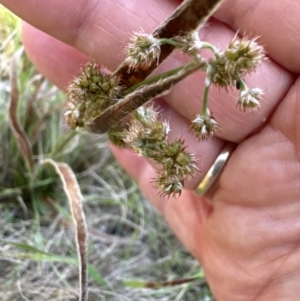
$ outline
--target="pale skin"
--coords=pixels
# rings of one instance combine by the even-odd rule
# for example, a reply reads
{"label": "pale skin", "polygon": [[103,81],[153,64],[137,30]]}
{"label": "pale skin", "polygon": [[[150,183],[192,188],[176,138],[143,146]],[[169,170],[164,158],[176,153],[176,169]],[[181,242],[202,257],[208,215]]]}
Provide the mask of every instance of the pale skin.
{"label": "pale skin", "polygon": [[[210,22],[200,33],[201,38],[223,49],[238,29],[253,36],[260,35],[259,41],[265,46],[270,60],[264,62],[248,80],[249,86],[262,88],[265,92],[261,109],[253,113],[243,113],[236,109],[236,93],[231,91],[227,94],[214,89],[210,93],[210,107],[222,128],[211,141],[199,143],[187,130],[188,120],[200,110],[204,75],[194,75],[177,86],[158,104],[164,107],[163,117],[170,119],[172,137],[181,136],[200,159],[199,167],[201,171],[188,183],[180,198],[162,199],[150,183],[155,175],[155,169],[148,161],[129,152],[112,148],[114,154],[126,171],[135,179],[146,196],[160,211],[180,240],[204,267],[206,276],[217,301],[264,301],[299,300],[300,292],[300,84],[298,76],[300,72],[300,1],[284,0],[262,1],[226,0]],[[170,0],[132,0],[124,1],[62,0],[42,1],[24,0],[20,1],[0,0],[0,2],[33,26],[24,24],[23,41],[29,57],[41,72],[63,90],[89,55],[101,64],[113,70],[123,59],[122,50],[128,41],[130,33],[142,29],[149,33],[173,11],[180,1]],[[195,195],[193,190],[220,152],[227,140],[238,144],[220,178],[218,185],[205,198]],[[175,67],[184,59],[179,55],[168,60],[162,69]]]}

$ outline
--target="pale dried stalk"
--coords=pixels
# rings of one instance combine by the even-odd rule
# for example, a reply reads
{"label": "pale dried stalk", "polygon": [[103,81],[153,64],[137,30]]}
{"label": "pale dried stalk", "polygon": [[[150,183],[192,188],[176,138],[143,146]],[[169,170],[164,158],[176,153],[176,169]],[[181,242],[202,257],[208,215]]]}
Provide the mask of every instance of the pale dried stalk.
{"label": "pale dried stalk", "polygon": [[78,255],[79,265],[79,286],[80,290],[79,295],[79,301],[88,301],[88,272],[87,267],[88,263],[87,248],[87,227],[84,213],[82,205],[82,200],[83,198],[81,194],[80,188],[74,173],[67,163],[56,162],[51,159],[47,159],[42,163],[47,164],[51,164],[55,169],[61,180],[63,184],[64,191],[68,198],[73,219],[75,224],[76,232],[76,242]]}
{"label": "pale dried stalk", "polygon": [[12,58],[11,65],[10,81],[11,87],[10,97],[9,112],[9,123],[12,131],[16,139],[17,143],[25,162],[27,168],[31,171],[34,169],[34,163],[32,150],[30,142],[26,134],[19,121],[18,116],[18,110],[19,94],[17,78],[17,68],[16,55]]}

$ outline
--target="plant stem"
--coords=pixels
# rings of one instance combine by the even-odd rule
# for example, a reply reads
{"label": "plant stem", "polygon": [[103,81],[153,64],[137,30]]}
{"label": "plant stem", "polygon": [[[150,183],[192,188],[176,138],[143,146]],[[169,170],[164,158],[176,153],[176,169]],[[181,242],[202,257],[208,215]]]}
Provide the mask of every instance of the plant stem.
{"label": "plant stem", "polygon": [[202,44],[202,48],[200,49],[207,49],[211,50],[216,57],[220,56],[219,55],[219,53],[216,47],[215,47],[211,44],[207,42],[203,42]]}
{"label": "plant stem", "polygon": [[204,118],[207,114],[208,100],[208,94],[210,86],[210,84],[209,84],[205,85],[205,86],[203,98],[202,110],[201,114]]}
{"label": "plant stem", "polygon": [[[161,80],[176,74],[180,72],[186,68],[191,63],[187,63],[189,64],[186,64],[177,68],[170,70],[148,78],[141,82],[136,84],[123,92],[122,96],[129,95],[127,94],[131,93],[136,90],[140,87],[146,85],[153,84],[158,82]],[[205,70],[206,66],[206,65],[207,64],[203,65],[203,70]],[[198,68],[201,69],[201,67]]]}
{"label": "plant stem", "polygon": [[62,152],[67,145],[78,133],[78,132],[74,130],[75,131],[70,131],[66,138],[56,147],[52,154],[53,159],[54,158],[61,152]]}
{"label": "plant stem", "polygon": [[182,44],[174,40],[166,38],[161,38],[163,39],[159,39],[159,42],[161,46],[164,45],[168,44],[169,45],[176,47],[174,48],[179,48],[181,45]]}
{"label": "plant stem", "polygon": [[169,91],[172,86],[194,72],[206,66],[206,63],[199,61],[192,61],[186,65],[180,71],[175,74],[168,77],[164,78],[157,82],[144,86],[142,86],[129,94],[125,95],[125,97],[107,109],[100,115],[95,118],[89,125],[86,125],[89,131],[96,133],[104,133],[110,129],[113,125],[117,124],[124,118],[133,111],[148,101],[154,98],[162,95]]}

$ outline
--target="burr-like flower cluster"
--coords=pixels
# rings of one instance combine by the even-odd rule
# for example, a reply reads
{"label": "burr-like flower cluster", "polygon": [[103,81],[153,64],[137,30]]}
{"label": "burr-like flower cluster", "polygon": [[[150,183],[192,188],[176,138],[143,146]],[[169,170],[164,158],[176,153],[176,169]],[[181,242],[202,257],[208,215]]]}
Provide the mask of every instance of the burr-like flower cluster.
{"label": "burr-like flower cluster", "polygon": [[169,125],[166,121],[161,121],[158,117],[158,112],[155,111],[152,106],[144,106],[136,110],[132,115],[132,119],[128,127],[123,133],[123,139],[127,146],[138,154],[149,158],[160,164],[160,169],[157,177],[154,181],[156,186],[164,196],[175,195],[180,194],[185,180],[192,178],[197,170],[196,165],[197,161],[195,156],[185,151],[184,141],[179,139],[172,142],[168,142],[168,134],[170,130]]}
{"label": "burr-like flower cluster", "polygon": [[132,120],[129,125],[129,128],[125,131],[124,140],[136,153],[150,157],[156,156],[155,151],[160,150],[162,144],[166,141],[169,130],[169,123],[158,120],[157,116],[157,112],[151,107],[140,107],[137,111],[132,114]]}
{"label": "burr-like flower cluster", "polygon": [[201,115],[202,114],[197,114],[191,124],[191,129],[199,139],[204,140],[209,139],[207,138],[212,138],[215,132],[219,127],[216,121],[213,117],[209,109],[207,109],[205,114]]}
{"label": "burr-like flower cluster", "polygon": [[65,114],[67,122],[71,128],[82,127],[90,122],[104,110],[116,102],[119,95],[122,89],[118,78],[112,75],[103,72],[95,61],[89,61],[81,70],[81,74],[77,77],[74,80],[68,89],[68,94],[67,111]]}
{"label": "burr-like flower cluster", "polygon": [[250,89],[246,88],[241,91],[241,92],[238,99],[237,105],[240,109],[244,111],[248,109],[256,109],[260,107],[260,100],[263,95],[263,91],[259,88]]}
{"label": "burr-like flower cluster", "polygon": [[[102,71],[94,61],[89,62],[82,68],[80,76],[75,79],[69,88],[69,100],[67,106],[66,118],[68,123],[72,128],[85,126],[94,122],[108,108],[112,106],[114,112],[122,111],[122,118],[115,120],[108,134],[110,141],[120,147],[125,147],[129,148],[138,154],[150,158],[160,165],[157,177],[154,181],[156,186],[162,194],[167,196],[180,194],[183,188],[184,181],[192,178],[197,170],[197,160],[194,154],[188,153],[182,139],[169,142],[168,135],[170,128],[168,123],[159,119],[158,114],[151,105],[141,107],[131,114],[133,108],[138,106],[127,104],[128,100],[133,101],[135,96],[139,104],[141,99],[149,99],[154,96],[161,95],[172,85],[190,74],[191,66],[195,69],[191,71],[201,70],[206,72],[203,97],[202,107],[191,122],[191,129],[199,139],[205,140],[213,137],[219,126],[208,107],[210,86],[214,85],[220,88],[236,87],[240,92],[236,106],[243,111],[259,108],[263,91],[258,88],[249,89],[243,79],[246,74],[255,70],[265,57],[264,49],[253,39],[239,38],[235,36],[226,49],[222,52],[212,45],[200,40],[197,32],[192,31],[173,38],[157,38],[151,34],[141,33],[136,33],[132,36],[131,41],[125,49],[126,57],[125,62],[128,67],[128,72],[148,69],[159,63],[162,45],[169,44],[190,56],[192,62],[181,67],[145,80],[126,90],[122,89],[118,76],[108,74]],[[209,60],[202,57],[200,52],[204,49],[208,49],[213,53]],[[123,112],[129,114],[131,119],[126,125],[120,121],[124,116]],[[165,84],[167,78],[171,83]],[[151,95],[148,89],[144,87],[151,88]]]}
{"label": "burr-like flower cluster", "polygon": [[204,44],[200,39],[198,33],[195,31],[191,31],[182,36],[178,36],[174,38],[174,41],[178,43],[177,46],[181,51],[193,57],[199,57],[199,51],[203,48]]}
{"label": "burr-like flower cluster", "polygon": [[186,152],[183,139],[178,139],[173,142],[165,145],[161,150],[160,155],[157,156],[156,161],[161,163],[162,167],[158,174],[156,181],[155,179],[156,186],[162,193],[164,195],[175,195],[180,194],[185,180],[192,179],[194,175],[198,170],[196,164],[197,164],[197,160],[195,155],[191,153]]}
{"label": "burr-like flower cluster", "polygon": [[256,39],[248,40],[244,38],[239,41],[236,36],[229,44],[227,49],[223,52],[218,54],[213,58],[209,60],[208,65],[208,74],[210,79],[212,83],[222,88],[235,85],[236,82],[240,80],[240,76],[241,77],[250,72],[256,69],[257,67],[265,57],[264,49],[256,43]]}
{"label": "burr-like flower cluster", "polygon": [[143,33],[136,33],[131,37],[131,42],[125,49],[125,53],[127,57],[125,61],[128,65],[130,69],[136,69],[140,68],[144,70],[148,69],[154,61],[158,62],[160,55],[161,50],[160,49],[160,43],[159,39],[156,39],[153,35],[142,32]]}
{"label": "burr-like flower cluster", "polygon": [[257,38],[251,39],[243,38],[238,41],[237,36],[229,43],[228,47],[224,53],[228,61],[227,66],[228,69],[238,70],[242,75],[245,73],[250,72],[254,70],[258,67],[265,56],[265,52],[262,46],[261,46],[256,42]]}

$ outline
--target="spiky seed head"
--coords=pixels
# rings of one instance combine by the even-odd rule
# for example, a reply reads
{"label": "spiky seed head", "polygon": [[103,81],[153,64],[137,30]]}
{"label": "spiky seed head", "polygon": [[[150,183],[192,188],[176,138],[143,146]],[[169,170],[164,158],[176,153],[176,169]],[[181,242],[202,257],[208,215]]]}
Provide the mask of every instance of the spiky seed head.
{"label": "spiky seed head", "polygon": [[161,155],[158,161],[162,164],[162,168],[161,172],[165,177],[170,178],[170,177],[175,178],[179,181],[181,181],[184,179],[191,179],[198,170],[197,167],[197,160],[194,154],[187,152],[185,149],[184,140],[178,139],[171,143],[167,144],[161,152]]}
{"label": "spiky seed head", "polygon": [[241,89],[237,104],[237,107],[241,109],[242,111],[246,111],[247,109],[254,110],[260,107],[260,101],[263,95],[263,91],[259,88],[249,89],[247,88],[242,90]]}
{"label": "spiky seed head", "polygon": [[139,154],[155,160],[156,162],[161,164],[161,170],[159,175],[155,182],[157,187],[161,190],[163,195],[177,195],[181,193],[184,179],[191,179],[197,170],[197,161],[195,155],[187,152],[183,140],[178,139],[171,143],[168,143],[167,138],[169,130],[169,124],[165,121],[159,120],[157,112],[151,107],[142,107],[133,113],[133,119],[125,132],[123,140],[132,150]]}
{"label": "spiky seed head", "polygon": [[183,35],[174,37],[174,40],[179,43],[178,47],[182,52],[186,53],[191,56],[198,57],[199,57],[199,52],[203,46],[203,42],[200,39],[197,31],[194,30],[192,31],[187,32]]}
{"label": "spiky seed head", "polygon": [[146,70],[155,62],[159,61],[160,54],[161,52],[159,39],[157,39],[151,34],[147,34],[143,32],[139,32],[141,33],[136,33],[132,36],[131,41],[125,49],[125,53],[126,57],[125,61],[129,68],[135,70],[139,69]]}
{"label": "spiky seed head", "polygon": [[153,107],[149,106],[150,107],[141,107],[132,114],[132,120],[129,125],[128,129],[125,131],[124,140],[136,153],[140,154],[144,154],[149,151],[155,151],[159,149],[161,143],[165,143],[170,129],[168,122],[159,120],[157,113]]}
{"label": "spiky seed head", "polygon": [[155,184],[155,188],[159,190],[162,196],[165,197],[176,196],[174,197],[180,196],[183,188],[183,182],[176,179],[170,177],[170,178],[163,176],[165,175],[161,175],[157,177],[154,182]]}
{"label": "spiky seed head", "polygon": [[261,63],[265,58],[265,52],[263,47],[256,42],[257,38],[251,39],[247,39],[247,37],[243,37],[243,38],[239,40],[236,35],[233,39],[229,44],[227,49],[224,54],[228,61],[227,65],[232,65],[231,67],[229,66],[226,68],[233,68],[237,70],[240,74],[244,74],[251,71],[255,70]]}
{"label": "spiky seed head", "polygon": [[68,88],[68,94],[67,111],[65,115],[67,122],[71,128],[81,127],[92,120],[111,105],[115,103],[122,89],[119,78],[113,75],[103,72],[95,61],[91,59],[85,66],[81,68],[81,72],[79,76],[75,78]]}
{"label": "spiky seed head", "polygon": [[206,140],[213,137],[215,132],[219,127],[217,123],[209,109],[208,108],[205,115],[197,114],[191,124],[191,129],[196,136],[201,140]]}
{"label": "spiky seed head", "polygon": [[212,83],[213,83],[221,88],[225,88],[229,86],[233,86],[238,81],[240,77],[256,69],[256,68],[265,58],[265,52],[263,47],[259,45],[256,41],[257,38],[249,40],[245,38],[238,40],[236,35],[233,40],[229,43],[228,48],[223,52],[208,61],[207,73]]}

